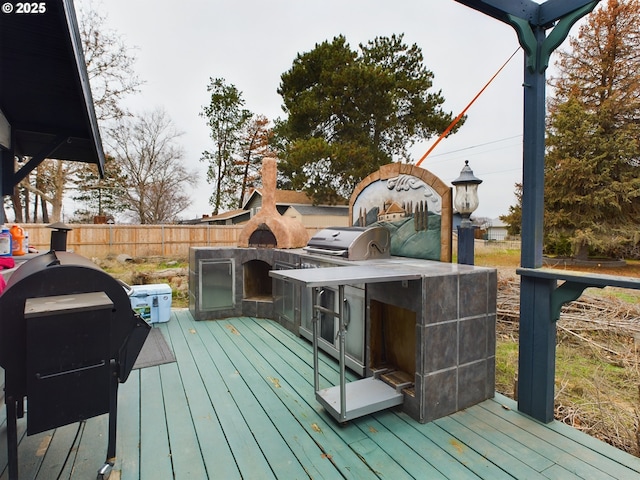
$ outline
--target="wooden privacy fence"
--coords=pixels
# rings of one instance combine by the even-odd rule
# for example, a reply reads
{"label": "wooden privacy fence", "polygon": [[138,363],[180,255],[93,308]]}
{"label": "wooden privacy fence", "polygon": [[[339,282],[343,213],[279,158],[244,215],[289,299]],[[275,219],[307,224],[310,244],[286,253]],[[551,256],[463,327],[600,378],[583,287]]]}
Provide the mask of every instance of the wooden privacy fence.
{"label": "wooden privacy fence", "polygon": [[[105,257],[111,255],[125,254],[134,257],[164,256],[173,257],[187,257],[190,247],[201,246],[221,247],[226,246],[235,246],[243,225],[218,226],[211,225],[104,225],[68,224],[71,229],[67,235],[67,249],[86,257]],[[45,224],[22,224],[23,229],[29,234],[29,244],[42,252],[49,250],[51,231]],[[311,237],[319,228],[307,228]]]}

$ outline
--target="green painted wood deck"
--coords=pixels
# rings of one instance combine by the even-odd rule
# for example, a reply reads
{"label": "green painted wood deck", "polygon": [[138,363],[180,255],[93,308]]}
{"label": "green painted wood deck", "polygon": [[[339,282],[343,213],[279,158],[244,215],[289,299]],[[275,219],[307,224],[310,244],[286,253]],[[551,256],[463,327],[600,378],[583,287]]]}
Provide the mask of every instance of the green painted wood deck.
{"label": "green painted wood deck", "polygon": [[[542,424],[516,411],[515,402],[501,396],[428,424],[420,424],[398,410],[388,410],[339,425],[317,404],[314,394],[311,345],[269,320],[242,318],[196,323],[187,310],[175,310],[169,323],[158,325],[173,349],[178,362],[133,371],[128,381],[119,388],[117,461],[112,480],[212,479],[366,479],[389,478],[395,480],[415,478],[424,479],[640,479],[640,460],[561,423]],[[102,416],[30,437],[25,436],[25,419],[18,420],[20,479],[93,479],[106,456],[107,416]],[[0,478],[7,478],[5,409],[0,410]],[[322,387],[338,383],[336,361],[321,357]]]}

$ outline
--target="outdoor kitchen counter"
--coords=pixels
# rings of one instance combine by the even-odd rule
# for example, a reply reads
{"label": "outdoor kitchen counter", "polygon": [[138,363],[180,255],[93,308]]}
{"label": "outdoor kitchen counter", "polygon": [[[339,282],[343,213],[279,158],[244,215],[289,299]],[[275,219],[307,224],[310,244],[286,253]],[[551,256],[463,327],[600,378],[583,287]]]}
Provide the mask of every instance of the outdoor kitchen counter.
{"label": "outdoor kitchen counter", "polygon": [[[349,265],[280,270],[272,270],[268,273],[272,278],[292,283],[307,289],[316,289],[312,299],[313,325],[312,329],[314,377],[314,388],[317,401],[340,423],[385,409],[403,404],[407,398],[402,389],[408,388],[414,391],[414,378],[420,386],[420,394],[411,393],[408,409],[418,421],[427,421],[482,401],[494,394],[493,376],[487,373],[493,369],[495,340],[489,342],[489,321],[495,322],[494,310],[488,316],[489,300],[496,295],[489,295],[490,286],[489,275],[494,269],[407,258],[395,258],[368,260]],[[372,374],[351,382],[346,381],[346,339],[348,326],[351,322],[350,306],[345,297],[345,288],[350,285],[366,285],[368,290],[382,283],[386,295],[393,291],[414,307],[417,328],[411,327],[408,331],[422,330],[421,338],[431,339],[415,341],[417,353],[410,356],[416,359],[415,373],[401,375],[402,383],[390,384],[381,377],[396,369],[372,369]],[[434,407],[429,411],[418,411],[423,403],[420,398],[432,392],[440,392],[442,388],[430,388],[426,386],[444,370],[456,384],[465,378],[457,368],[474,368],[474,377],[477,384],[478,398],[464,399],[453,396],[447,400],[434,400],[429,405],[446,405],[446,409],[439,413]],[[338,323],[336,338],[339,344],[338,353],[340,376],[339,385],[321,389],[318,350],[321,335],[320,331],[321,315],[334,317]],[[437,315],[427,315],[423,291],[436,284],[440,284],[430,293],[438,296],[438,309],[452,314],[444,323],[437,322]],[[461,287],[465,298],[477,296],[483,308],[478,312],[460,313],[458,297]],[[447,341],[435,346],[440,335],[436,329],[448,329],[449,333],[456,335],[455,345],[461,343],[462,355],[451,356],[451,342]],[[328,307],[322,304],[323,290],[328,287],[338,287],[337,307]],[[442,363],[447,369],[429,360],[423,360],[423,349],[429,350],[429,356],[452,360],[453,364]],[[398,329],[386,334],[406,342],[406,331]],[[484,296],[474,294],[478,287],[484,291]],[[457,339],[459,330],[463,332],[461,341]],[[466,345],[470,340],[476,345],[470,348]],[[389,316],[393,323],[402,319]],[[400,345],[397,340],[392,340],[393,346]],[[459,277],[469,277],[463,282]],[[464,358],[465,365],[458,364]]]}

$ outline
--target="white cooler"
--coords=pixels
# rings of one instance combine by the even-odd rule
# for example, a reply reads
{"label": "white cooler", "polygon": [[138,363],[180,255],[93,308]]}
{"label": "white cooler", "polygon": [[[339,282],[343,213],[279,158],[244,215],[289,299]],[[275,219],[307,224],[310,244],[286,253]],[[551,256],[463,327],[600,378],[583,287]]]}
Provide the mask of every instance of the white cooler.
{"label": "white cooler", "polygon": [[171,313],[172,294],[171,287],[166,284],[151,284],[149,285],[136,285],[128,286],[131,290],[129,294],[132,309],[138,313],[145,320],[150,323],[159,323],[169,321]]}

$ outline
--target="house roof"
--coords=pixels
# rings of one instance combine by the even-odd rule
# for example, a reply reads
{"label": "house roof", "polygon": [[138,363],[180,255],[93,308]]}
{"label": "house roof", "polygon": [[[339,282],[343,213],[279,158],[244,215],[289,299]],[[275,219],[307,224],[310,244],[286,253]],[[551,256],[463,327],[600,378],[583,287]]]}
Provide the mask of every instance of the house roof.
{"label": "house roof", "polygon": [[230,219],[249,214],[248,210],[240,209],[229,211],[218,214],[205,217],[202,218],[202,222],[222,221]]}
{"label": "house roof", "polygon": [[302,205],[292,205],[288,208],[293,208],[302,215],[316,215],[339,216],[348,216],[349,210],[349,206],[324,206]]}
{"label": "house roof", "polygon": [[[303,192],[277,189],[275,193],[275,199],[276,205],[282,206],[285,205],[313,205],[313,199]],[[262,195],[261,189],[255,188],[247,198],[242,207],[246,207],[255,196]]]}
{"label": "house roof", "polygon": [[[14,154],[32,157],[37,164],[45,158],[80,161],[96,164],[102,175],[104,168],[104,155],[95,114],[76,16],[72,0],[51,0],[46,2],[44,13],[30,14],[4,13],[0,15],[0,110],[10,126],[12,145],[2,145],[6,148],[13,146]],[[14,172],[12,163],[10,169],[2,171],[3,183],[6,188],[11,181],[15,185],[28,173]],[[29,170],[36,166],[31,164]]]}
{"label": "house roof", "polygon": [[507,224],[502,221],[499,217],[492,219],[490,223],[489,228],[503,228],[508,226]]}
{"label": "house roof", "polygon": [[285,204],[289,205],[293,204],[302,205],[312,205],[313,201],[306,193],[302,192],[293,191],[285,190],[276,190],[275,199],[277,204]]}
{"label": "house roof", "polygon": [[403,213],[405,213],[405,211],[397,202],[393,202],[385,211],[384,214]]}
{"label": "house roof", "polygon": [[[305,204],[311,204],[313,203],[312,199],[303,192],[292,191],[288,190],[275,190],[275,199],[276,205]],[[242,207],[244,207],[251,202],[251,200],[257,196],[262,196],[262,190],[256,187],[247,198]]]}

